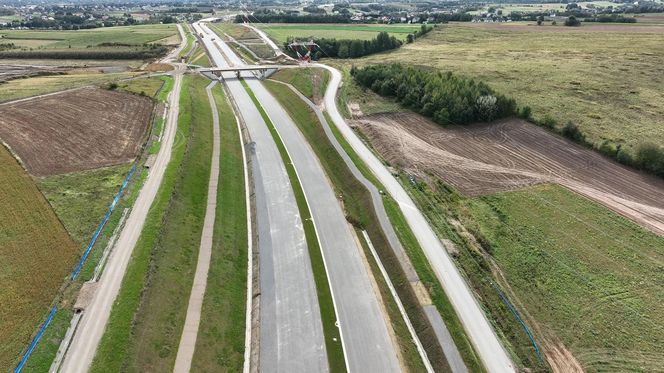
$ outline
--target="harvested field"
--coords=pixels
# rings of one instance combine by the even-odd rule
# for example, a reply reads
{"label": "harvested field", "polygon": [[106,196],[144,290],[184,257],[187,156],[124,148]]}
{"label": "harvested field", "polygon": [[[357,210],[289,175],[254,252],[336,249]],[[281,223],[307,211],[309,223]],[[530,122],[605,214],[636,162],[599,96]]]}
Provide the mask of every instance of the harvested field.
{"label": "harvested field", "polygon": [[91,169],[128,162],[137,155],[145,139],[152,111],[153,104],[150,98],[124,93],[92,88],[85,88],[46,96],[19,102],[0,105],[0,139],[8,145],[30,173],[35,176],[46,176]]}
{"label": "harvested field", "polygon": [[14,369],[22,350],[26,348],[36,328],[48,313],[50,305],[67,275],[71,272],[78,253],[78,249],[32,180],[4,147],[0,145],[0,282],[0,355],[0,371],[6,372]]}
{"label": "harvested field", "polygon": [[664,181],[632,170],[616,163],[594,152],[527,122],[516,119],[505,120],[491,124],[442,127],[418,115],[410,113],[372,115],[355,121],[361,130],[387,161],[421,177],[430,172],[456,187],[462,194],[474,196],[512,190],[539,183],[557,183],[598,202],[660,235],[664,235]]}

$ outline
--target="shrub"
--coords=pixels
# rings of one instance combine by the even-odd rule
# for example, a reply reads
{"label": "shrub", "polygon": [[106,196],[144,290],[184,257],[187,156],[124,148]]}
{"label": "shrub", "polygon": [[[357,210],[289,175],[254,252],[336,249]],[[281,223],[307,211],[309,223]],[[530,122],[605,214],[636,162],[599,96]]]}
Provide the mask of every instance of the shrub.
{"label": "shrub", "polygon": [[528,106],[524,106],[519,110],[518,115],[522,118],[527,120],[531,118],[532,114],[532,109]]}
{"label": "shrub", "polygon": [[636,152],[635,161],[639,167],[660,176],[664,176],[664,147],[653,143],[643,143],[637,147]]}
{"label": "shrub", "polygon": [[574,16],[569,16],[566,20],[564,24],[566,25],[564,26],[569,26],[573,27],[580,26],[581,24],[581,22]]}
{"label": "shrub", "polygon": [[375,65],[351,69],[351,74],[360,86],[368,88],[382,96],[393,97],[404,106],[409,107],[423,115],[431,118],[439,124],[465,124],[480,121],[489,121],[515,114],[516,110],[516,105],[514,100],[497,93],[487,85],[482,82],[452,74],[429,70],[423,70],[411,67],[405,67],[399,64],[390,65]]}
{"label": "shrub", "polygon": [[576,142],[580,143],[584,143],[585,141],[585,136],[580,130],[577,125],[576,125],[570,121],[568,121],[562,130],[562,135]]}
{"label": "shrub", "polygon": [[105,87],[109,90],[114,90],[118,88],[118,84],[116,82],[112,82],[110,83]]}
{"label": "shrub", "polygon": [[543,126],[551,129],[555,128],[556,124],[556,123],[555,119],[548,114],[546,114],[543,118],[539,123],[539,124]]}

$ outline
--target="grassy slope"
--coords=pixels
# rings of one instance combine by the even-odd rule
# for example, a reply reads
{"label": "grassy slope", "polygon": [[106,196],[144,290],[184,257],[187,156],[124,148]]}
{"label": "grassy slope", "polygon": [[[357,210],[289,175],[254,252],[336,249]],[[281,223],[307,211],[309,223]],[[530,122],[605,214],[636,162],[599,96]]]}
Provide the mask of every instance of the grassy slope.
{"label": "grassy slope", "polygon": [[209,58],[203,49],[199,47],[198,46],[196,50],[192,55],[191,64],[192,64],[205,67],[210,67],[211,65]]}
{"label": "grassy slope", "polygon": [[119,88],[126,91],[133,93],[146,95],[151,97],[155,97],[162,87],[164,83],[163,77],[150,77],[146,78],[134,79],[119,83]]}
{"label": "grassy slope", "polygon": [[0,145],[0,226],[0,306],[0,370],[7,371],[14,368],[21,352],[29,343],[37,325],[42,322],[48,312],[52,301],[61,285],[64,278],[69,274],[78,253],[77,248],[29,176],[4,147]]}
{"label": "grassy slope", "polygon": [[331,372],[345,372],[346,368],[339,330],[335,324],[337,319],[326,271],[313,222],[306,199],[294,166],[280,137],[266,113],[246,83],[242,80],[244,86],[267,125],[278,148],[287,171],[297,203],[304,230],[317,292],[329,366]]}
{"label": "grassy slope", "polygon": [[436,29],[425,38],[426,42],[409,43],[396,51],[353,61],[354,64],[399,62],[435,67],[460,73],[483,80],[499,91],[515,98],[519,104],[532,106],[534,117],[541,120],[548,113],[561,125],[570,120],[579,125],[593,143],[606,139],[632,146],[645,140],[664,144],[664,93],[660,88],[663,82],[664,68],[659,58],[664,52],[664,36],[661,32],[643,33],[597,31],[587,32],[589,25],[572,30],[563,26],[525,29],[512,27],[478,26],[451,24]]}
{"label": "grassy slope", "polygon": [[219,187],[211,262],[196,346],[191,371],[204,372],[240,372],[243,365],[246,300],[247,243],[247,215],[244,196],[244,179],[242,151],[237,124],[229,104],[221,88],[217,86],[213,91],[220,119],[221,145]]}
{"label": "grassy slope", "polygon": [[188,24],[182,24],[183,30],[184,28],[186,38],[186,42],[185,46],[180,53],[178,57],[181,59],[182,58],[187,55],[192,48],[195,39],[190,28]]}
{"label": "grassy slope", "polygon": [[35,77],[24,79],[16,79],[0,85],[0,102],[9,101],[24,98],[41,94],[50,93],[67,89],[93,85],[100,86],[110,82],[133,77],[137,75],[136,73],[126,72],[128,73],[114,73],[104,74],[96,73]]}
{"label": "grassy slope", "polygon": [[45,177],[37,179],[38,186],[51,205],[71,236],[80,248],[84,249],[88,243],[92,234],[99,224],[130,169],[132,164],[121,165],[74,173]]}
{"label": "grassy slope", "polygon": [[518,192],[502,193],[493,196],[467,200],[464,204],[471,218],[476,221],[480,231],[490,244],[493,255],[525,309],[537,320],[544,336],[554,341],[558,338],[567,346],[588,371],[607,370],[636,370],[654,371],[661,368],[661,347],[664,342],[664,330],[660,322],[664,317],[664,291],[661,285],[664,281],[661,264],[664,259],[664,239],[639,227],[614,213],[558,186],[544,185]]}
{"label": "grassy slope", "polygon": [[[264,84],[280,102],[288,112],[311,145],[332,182],[337,193],[343,197],[345,212],[357,226],[367,230],[374,246],[379,252],[395,283],[414,324],[428,348],[429,356],[436,366],[448,366],[440,349],[431,344],[433,336],[423,314],[417,307],[417,300],[395,258],[380,227],[372,205],[370,193],[353,175],[327,138],[321,125],[314,113],[304,102],[287,87],[278,83],[268,81]],[[424,367],[415,346],[399,312],[379,271],[374,267],[374,276],[378,283],[389,314],[392,325],[399,340],[400,347],[408,368],[412,371],[421,371]],[[367,249],[366,254],[369,259],[373,258]],[[370,264],[375,262],[371,259]]]}
{"label": "grassy slope", "polygon": [[406,40],[406,35],[420,29],[420,25],[361,25],[353,24],[343,25],[321,24],[264,24],[261,27],[268,35],[279,43],[285,42],[289,37],[308,38],[312,37],[317,38],[358,39],[369,40],[375,38],[379,32],[386,31],[397,38],[402,40]]}
{"label": "grassy slope", "polygon": [[318,100],[323,97],[330,77],[329,71],[319,68],[300,68],[296,69],[283,69],[278,71],[269,78],[281,81],[292,85],[305,96],[311,100],[317,99]]}
{"label": "grassy slope", "polygon": [[92,366],[92,371],[144,371],[148,365],[159,370],[168,370],[172,368],[186,309],[193,273],[205,206],[211,147],[211,116],[204,88],[209,83],[206,79],[186,77],[183,83],[178,131],[186,143],[175,141],[172,157],[165,174],[163,183],[151,208],[143,231],[135,249],[103,338]]}

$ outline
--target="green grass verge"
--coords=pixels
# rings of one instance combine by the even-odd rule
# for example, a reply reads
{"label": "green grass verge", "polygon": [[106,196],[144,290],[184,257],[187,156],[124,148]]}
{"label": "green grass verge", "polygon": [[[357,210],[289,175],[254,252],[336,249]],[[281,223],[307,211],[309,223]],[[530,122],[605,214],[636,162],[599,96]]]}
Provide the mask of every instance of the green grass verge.
{"label": "green grass verge", "polygon": [[[290,115],[313,149],[335,188],[335,194],[342,196],[343,204],[348,221],[359,229],[367,230],[373,243],[398,290],[400,297],[407,308],[407,311],[427,349],[430,358],[435,366],[448,367],[441,348],[436,343],[435,338],[422,310],[418,305],[418,301],[385,236],[381,229],[371,201],[371,196],[368,190],[356,179],[329,140],[315,114],[291,89],[279,83],[268,81],[264,83]],[[423,370],[424,366],[414,343],[404,321],[380,272],[376,266],[371,254],[365,246],[365,253],[372,266],[372,271],[377,282],[393,328],[398,339],[401,353],[409,370],[414,372]],[[358,239],[364,243],[361,232]]]}
{"label": "green grass verge", "polygon": [[337,319],[326,271],[311,214],[305,196],[294,166],[278,133],[264,110],[247,84],[242,80],[243,85],[266,123],[280,153],[292,185],[303,225],[313,273],[316,286],[326,346],[329,367],[331,372],[346,372],[344,353],[339,330],[335,324]]}
{"label": "green grass verge", "polygon": [[328,70],[320,68],[299,68],[295,69],[282,69],[278,71],[269,78],[281,81],[292,85],[306,97],[315,102],[322,100],[330,78],[330,74]]}
{"label": "green grass verge", "polygon": [[134,79],[122,82],[118,84],[118,88],[125,91],[132,93],[139,94],[145,96],[153,97],[154,98],[161,89],[164,84],[164,80],[160,79],[160,77],[149,77],[145,78]]}
{"label": "green grass verge", "polygon": [[209,58],[206,53],[204,48],[200,47],[195,48],[197,49],[192,53],[191,58],[191,64],[200,66],[205,67],[210,67],[211,65]]}
{"label": "green grass verge", "polygon": [[97,169],[47,177],[36,178],[37,185],[51,205],[70,235],[82,250],[86,247],[90,239],[124,180],[131,167],[131,163],[117,166],[113,166]]}
{"label": "green grass verge", "polygon": [[234,115],[222,89],[217,85],[213,91],[220,119],[221,144],[220,169],[216,216],[213,240],[212,254],[201,318],[192,366],[192,371],[203,372],[217,372],[221,371],[240,372],[244,364],[247,265],[248,256],[247,225],[247,217],[244,182],[244,168],[241,145],[238,128]]}
{"label": "green grass verge", "polygon": [[189,26],[185,23],[186,24],[181,24],[181,25],[185,32],[186,42],[185,46],[181,51],[179,54],[178,58],[181,59],[187,55],[192,48],[194,43],[195,39]]}
{"label": "green grass verge", "polygon": [[[385,195],[383,201],[388,217],[416,272],[421,281],[427,289],[433,303],[441,315],[468,369],[474,372],[480,372],[485,370],[468,337],[455,311],[432,269],[418,242],[407,223],[395,201],[390,197]],[[375,185],[380,190],[386,190],[382,185],[350,146],[331,120],[328,113],[324,113],[333,133],[348,155],[365,177]]]}
{"label": "green grass verge", "polygon": [[171,370],[185,316],[205,210],[211,148],[211,115],[205,90],[208,80],[201,78],[185,77],[180,98],[180,115],[178,121],[178,138],[173,147],[172,157],[165,174],[164,179],[150,211],[140,238],[136,246],[92,367],[92,372],[121,371],[146,371],[147,367],[160,371]]}
{"label": "green grass verge", "polygon": [[169,76],[165,75],[159,77],[163,82],[163,84],[161,88],[157,93],[155,96],[158,102],[166,102],[168,97],[168,95],[172,90],[174,82],[173,76]]}

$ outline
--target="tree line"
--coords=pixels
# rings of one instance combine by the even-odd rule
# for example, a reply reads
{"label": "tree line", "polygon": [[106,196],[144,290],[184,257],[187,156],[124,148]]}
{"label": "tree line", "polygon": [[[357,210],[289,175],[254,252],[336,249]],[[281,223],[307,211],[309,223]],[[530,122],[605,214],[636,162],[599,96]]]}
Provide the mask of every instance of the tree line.
{"label": "tree line", "polygon": [[[312,40],[320,47],[311,55],[312,59],[317,60],[324,57],[337,58],[357,58],[371,54],[398,48],[402,45],[402,42],[384,31],[378,33],[377,37],[371,40],[351,39],[344,39],[322,38]],[[295,52],[290,50],[288,46],[290,42],[285,42],[284,49],[295,58]]]}
{"label": "tree line", "polygon": [[401,64],[391,64],[389,65],[373,65],[361,68],[352,67],[351,73],[356,82],[361,86],[369,89],[383,96],[395,98],[400,103],[429,118],[440,124],[468,124],[474,122],[485,122],[516,114],[516,104],[514,100],[496,92],[483,82],[453,74],[402,66]]}

